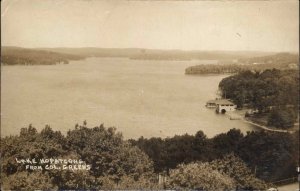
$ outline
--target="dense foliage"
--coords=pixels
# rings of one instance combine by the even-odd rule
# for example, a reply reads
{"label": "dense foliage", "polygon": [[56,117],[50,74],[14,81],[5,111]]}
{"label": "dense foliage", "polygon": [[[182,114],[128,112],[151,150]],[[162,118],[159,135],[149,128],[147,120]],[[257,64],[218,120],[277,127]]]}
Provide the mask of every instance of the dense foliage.
{"label": "dense foliage", "polygon": [[[20,135],[1,138],[1,152],[2,156],[1,167],[1,181],[2,189],[23,190],[44,189],[42,190],[57,189],[158,189],[164,188],[169,189],[183,189],[200,188],[214,190],[234,188],[243,189],[263,189],[267,187],[266,183],[256,178],[251,167],[257,167],[257,175],[268,180],[275,180],[292,176],[297,158],[297,137],[290,135],[260,132],[261,133],[250,133],[245,136],[238,130],[233,129],[228,132],[209,139],[200,131],[195,136],[185,135],[165,139],[157,138],[133,140],[127,141],[123,140],[121,133],[116,132],[116,128],[105,128],[101,125],[93,128],[87,128],[86,123],[82,125],[77,125],[64,136],[58,131],[53,131],[48,125],[40,132],[31,126],[21,129]],[[62,159],[83,160],[84,164],[91,165],[90,170],[76,170],[72,169],[62,170],[45,168],[46,164],[37,161],[36,165],[43,166],[41,170],[26,169],[24,164],[17,163],[16,159]],[[158,172],[168,176],[163,185],[158,183]],[[282,167],[277,169],[279,163]],[[259,151],[254,152],[257,147]],[[73,163],[68,161],[68,165]]]}
{"label": "dense foliage", "polygon": [[215,170],[217,170],[222,173],[232,178],[237,189],[256,190],[265,190],[267,186],[267,184],[263,181],[255,177],[255,176],[250,170],[247,166],[244,161],[243,161],[238,157],[231,153],[232,154],[225,155],[223,158],[214,160],[215,161],[210,162],[211,167]]}
{"label": "dense foliage", "polygon": [[184,164],[179,165],[177,168],[170,171],[170,177],[168,180],[167,184],[169,188],[177,190],[181,190],[185,188],[190,188],[194,190],[232,190],[234,187],[234,180],[225,174],[220,173],[218,170],[214,170],[208,163],[191,163],[186,165]]}
{"label": "dense foliage", "polygon": [[183,163],[187,164],[191,162],[198,161],[207,162],[221,158],[228,154],[233,153],[240,158],[255,172],[257,177],[270,182],[296,176],[295,168],[298,164],[298,159],[299,153],[298,149],[299,143],[298,144],[299,137],[298,132],[290,134],[271,132],[253,132],[243,135],[239,130],[233,129],[228,132],[220,134],[210,139],[205,136],[201,131],[197,132],[194,136],[190,135],[175,136],[171,138],[154,138],[146,139],[142,137],[137,140],[130,140],[133,144],[138,146],[142,150],[153,160],[155,172],[161,172],[168,171],[175,168],[179,164]]}
{"label": "dense foliage", "polygon": [[274,69],[270,70],[266,70],[262,72],[257,72],[247,71],[225,78],[220,82],[219,87],[222,92],[222,96],[232,100],[236,103],[238,107],[242,107],[245,105],[255,110],[260,114],[264,112],[269,114],[267,124],[276,127],[285,128],[292,127],[297,118],[299,102],[299,73],[295,70],[279,70]]}
{"label": "dense foliage", "polygon": [[[124,189],[136,186],[152,188],[154,179],[153,168],[152,162],[145,153],[136,147],[131,145],[126,141],[124,141],[121,134],[116,132],[116,128],[104,128],[102,124],[98,127],[88,128],[84,125],[78,126],[73,130],[69,131],[67,135],[63,136],[59,131],[54,131],[47,125],[39,134],[33,126],[22,129],[19,136],[13,136],[2,138],[1,143],[1,150],[2,158],[1,165],[2,175],[1,180],[4,189],[29,190],[33,188],[38,189],[48,189],[52,188],[67,189],[101,189],[99,188],[111,189],[115,188]],[[16,157],[18,160],[25,159],[60,159],[72,159],[76,160],[80,159],[85,162],[84,164],[91,165],[90,170],[74,170],[70,169],[64,170],[46,170],[47,163],[36,161],[38,166],[43,166],[41,170],[26,169],[24,165],[16,162]]]}
{"label": "dense foliage", "polygon": [[76,60],[83,59],[83,57],[69,54],[65,54],[48,51],[32,49],[28,49],[15,47],[3,47],[1,51],[1,63],[5,65],[41,65],[64,64],[68,64],[70,59],[71,60]]}
{"label": "dense foliage", "polygon": [[233,154],[227,154],[223,158],[215,160],[211,162],[194,162],[187,164],[182,164],[178,165],[174,170],[170,170],[170,176],[167,182],[168,188],[179,189],[187,188],[191,188],[199,190],[234,190],[232,189],[241,190],[245,189],[248,190],[265,190],[269,185],[264,182],[264,181],[257,179],[242,160]]}
{"label": "dense foliage", "polygon": [[[3,189],[23,190],[40,189],[137,189],[145,188],[152,189],[163,188],[158,183],[157,173],[168,174],[164,188],[173,189],[191,188],[216,189],[238,188],[243,189],[264,189],[267,185],[255,176],[270,182],[295,176],[295,168],[298,164],[298,133],[290,134],[263,132],[253,132],[243,135],[239,130],[233,129],[209,139],[200,131],[193,135],[183,135],[164,139],[160,138],[140,139],[127,141],[123,140],[121,133],[117,133],[115,128],[105,128],[101,125],[93,128],[87,128],[85,122],[83,126],[76,125],[74,130],[70,130],[65,137],[58,131],[53,131],[48,125],[39,133],[33,126],[21,129],[20,135],[1,138],[1,152],[2,156],[1,167],[2,174],[1,181]],[[48,170],[44,167],[48,164],[37,163],[44,168],[40,170],[25,169],[25,165],[16,163],[16,159],[43,159],[58,158],[83,160],[85,164],[91,165],[91,169],[87,171],[81,170]]]}
{"label": "dense foliage", "polygon": [[297,117],[297,112],[294,111],[296,110],[289,108],[276,108],[271,111],[268,120],[268,125],[280,128],[289,128],[294,126],[294,123]]}
{"label": "dense foliage", "polygon": [[270,70],[266,70],[262,72],[257,72],[247,71],[225,78],[220,82],[219,87],[221,90],[224,97],[231,99],[239,106],[243,106],[243,104],[248,104],[255,109],[257,109],[260,111],[266,110],[272,106],[284,106],[289,105],[297,107],[298,106],[299,90],[299,75],[298,71],[292,70],[283,71],[274,69]]}

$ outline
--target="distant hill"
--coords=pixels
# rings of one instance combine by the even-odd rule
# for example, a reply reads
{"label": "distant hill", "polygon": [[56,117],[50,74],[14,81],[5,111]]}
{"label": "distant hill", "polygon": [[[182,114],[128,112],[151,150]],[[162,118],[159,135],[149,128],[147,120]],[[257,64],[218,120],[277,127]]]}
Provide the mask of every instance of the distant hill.
{"label": "distant hill", "polygon": [[193,66],[186,68],[185,73],[188,74],[215,74],[232,73],[236,73],[247,70],[264,71],[262,70],[271,69],[290,70],[299,69],[299,54],[283,53],[274,54],[266,56],[247,58],[243,58],[233,61],[225,62],[217,64],[205,64]]}
{"label": "distant hill", "polygon": [[36,65],[38,64],[43,65],[63,63],[67,63],[71,60],[77,60],[82,59],[88,57],[123,57],[131,59],[148,60],[217,60],[220,62],[231,62],[234,60],[241,60],[245,61],[251,57],[255,57],[266,56],[273,53],[267,52],[243,51],[194,51],[172,50],[159,50],[151,49],[129,48],[95,48],[91,47],[81,48],[34,48],[36,49],[29,48],[11,47],[3,46],[1,52],[2,59],[1,63],[5,65],[14,65],[18,64],[25,65]]}
{"label": "distant hill", "polygon": [[78,55],[88,57],[94,56],[95,57],[126,57],[131,59],[152,60],[198,60],[222,60],[243,59],[248,58],[256,56],[265,56],[273,53],[267,52],[243,51],[194,51],[172,50],[161,50],[151,49],[129,48],[86,48],[42,48],[39,50],[44,50],[56,52],[63,53]]}
{"label": "distant hill", "polygon": [[6,65],[42,65],[63,64],[68,64],[70,59],[71,60],[76,60],[83,59],[84,57],[71,54],[56,53],[56,52],[41,50],[24,48],[16,47],[2,47],[1,50],[1,64]]}
{"label": "distant hill", "polygon": [[128,58],[139,54],[141,53],[141,49],[133,49],[135,48],[129,49],[125,49],[105,48],[98,48],[86,47],[84,48],[40,48],[37,50],[43,50],[56,52],[66,54],[76,55],[86,57],[128,57]]}
{"label": "distant hill", "polygon": [[279,63],[283,64],[298,63],[299,61],[299,56],[298,54],[284,53],[277,53],[277,54],[265,56],[256,57],[248,58],[242,58],[238,60],[239,63],[246,64],[274,64]]}

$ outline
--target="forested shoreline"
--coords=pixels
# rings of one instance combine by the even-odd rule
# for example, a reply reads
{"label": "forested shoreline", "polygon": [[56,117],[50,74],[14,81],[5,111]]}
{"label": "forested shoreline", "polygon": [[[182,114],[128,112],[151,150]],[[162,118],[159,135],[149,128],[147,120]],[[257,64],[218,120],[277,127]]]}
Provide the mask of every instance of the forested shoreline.
{"label": "forested shoreline", "polygon": [[222,97],[232,100],[239,108],[245,107],[250,108],[254,111],[257,111],[253,114],[247,113],[246,117],[259,118],[263,117],[264,125],[267,125],[279,128],[288,128],[293,127],[298,117],[299,107],[299,75],[298,70],[285,70],[269,69],[261,72],[247,71],[224,78],[219,84],[219,88],[222,93]]}
{"label": "forested shoreline", "polygon": [[221,61],[217,64],[203,64],[189,67],[185,69],[185,74],[197,75],[198,74],[234,74],[242,72],[249,70],[254,71],[263,71],[269,69],[274,69],[272,68],[283,70],[299,70],[299,54],[283,53],[279,53],[272,55],[268,56],[256,57],[237,59],[234,61]]}
{"label": "forested shoreline", "polygon": [[68,64],[70,60],[77,60],[84,59],[84,57],[75,55],[59,53],[50,51],[32,49],[15,47],[5,47],[1,49],[1,64],[6,65],[47,65],[64,64]]}
{"label": "forested shoreline", "polygon": [[[121,133],[117,132],[115,128],[106,128],[102,125],[89,129],[85,121],[82,125],[77,125],[65,135],[58,131],[53,131],[48,125],[39,133],[31,124],[26,128],[22,128],[19,135],[1,138],[1,148],[2,160],[1,164],[2,174],[1,182],[4,189],[22,190],[39,189],[148,189],[203,189],[207,190],[224,189],[265,189],[271,186],[274,181],[296,176],[295,168],[298,161],[298,142],[299,134],[282,134],[266,132],[250,132],[244,135],[238,130],[233,129],[226,133],[221,134],[209,139],[201,130],[194,135],[179,135],[169,138],[155,138],[146,139],[142,137],[137,140],[124,140]],[[16,162],[16,158],[21,159],[37,159],[50,158],[79,159],[90,165],[91,169],[87,171],[77,170],[45,170],[45,164],[38,164],[44,166],[42,170],[27,169]],[[158,184],[158,173],[163,175],[168,179],[162,184]]]}

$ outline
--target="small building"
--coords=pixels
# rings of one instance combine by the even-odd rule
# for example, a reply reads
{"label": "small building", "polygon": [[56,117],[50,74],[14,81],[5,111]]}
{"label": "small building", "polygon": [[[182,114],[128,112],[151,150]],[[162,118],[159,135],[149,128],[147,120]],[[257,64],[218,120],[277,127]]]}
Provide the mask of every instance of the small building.
{"label": "small building", "polygon": [[216,112],[221,113],[226,113],[228,111],[235,111],[237,106],[234,103],[227,99],[218,99],[220,100],[215,100],[216,106]]}

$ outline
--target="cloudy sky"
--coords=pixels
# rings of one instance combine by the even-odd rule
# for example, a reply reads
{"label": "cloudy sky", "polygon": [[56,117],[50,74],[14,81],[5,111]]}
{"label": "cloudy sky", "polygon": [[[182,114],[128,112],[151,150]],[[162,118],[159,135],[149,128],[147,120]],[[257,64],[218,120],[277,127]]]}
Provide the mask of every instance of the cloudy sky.
{"label": "cloudy sky", "polygon": [[102,47],[125,48],[131,47],[142,48],[196,50],[250,50],[273,51],[298,51],[299,37],[299,4],[298,0],[266,1],[154,1],[134,1],[112,0],[106,1],[92,0],[1,0],[1,29],[2,45],[26,47]]}

